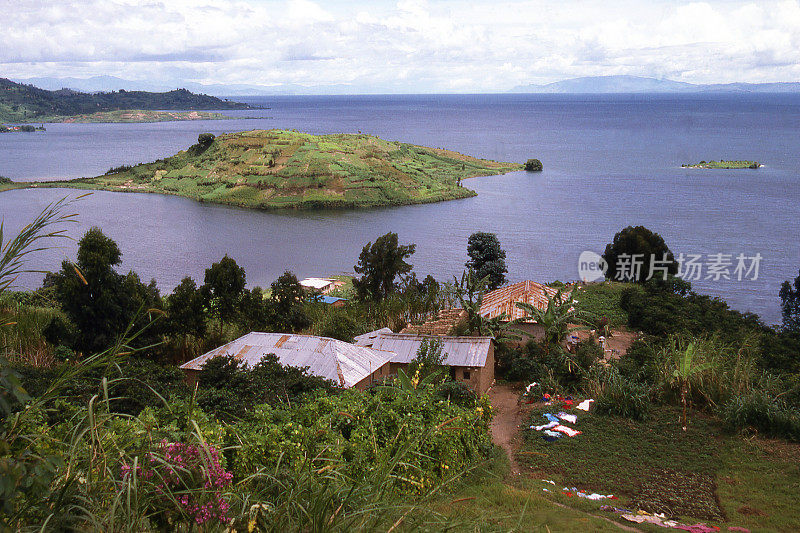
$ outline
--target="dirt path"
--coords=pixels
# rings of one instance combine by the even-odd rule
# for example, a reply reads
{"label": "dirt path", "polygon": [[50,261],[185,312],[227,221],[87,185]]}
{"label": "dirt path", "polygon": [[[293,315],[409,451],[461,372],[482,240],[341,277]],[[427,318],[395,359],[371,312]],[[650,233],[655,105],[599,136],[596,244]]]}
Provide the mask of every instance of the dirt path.
{"label": "dirt path", "polygon": [[519,430],[520,418],[519,398],[520,393],[507,384],[495,384],[488,393],[491,404],[495,410],[495,414],[490,426],[491,435],[494,442],[507,453],[512,475],[519,475],[522,471],[515,457],[520,445],[520,434]]}

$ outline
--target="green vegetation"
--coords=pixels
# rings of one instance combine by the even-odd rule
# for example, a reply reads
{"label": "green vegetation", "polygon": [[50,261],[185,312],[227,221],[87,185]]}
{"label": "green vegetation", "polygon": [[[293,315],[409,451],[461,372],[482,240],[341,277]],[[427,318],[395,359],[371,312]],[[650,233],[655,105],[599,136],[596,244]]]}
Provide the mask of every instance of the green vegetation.
{"label": "green vegetation", "polygon": [[[344,291],[352,300],[342,308],[329,308],[302,289],[289,271],[271,284],[268,298],[260,288],[247,289],[245,272],[227,255],[208,269],[202,286],[187,278],[165,299],[131,273],[117,274],[122,251],[96,227],[81,239],[76,263],[68,261],[35,292],[9,292],[10,281],[28,269],[28,255],[65,235],[57,225],[72,219],[59,201],[10,242],[0,240],[0,529],[118,531],[408,531],[609,530],[617,526],[603,519],[598,503],[569,497],[556,488],[568,486],[620,496],[612,505],[665,513],[691,523],[702,520],[725,526],[791,531],[798,530],[800,411],[800,341],[796,329],[796,288],[787,282],[780,293],[784,306],[784,328],[773,331],[751,315],[731,311],[723,301],[695,294],[687,283],[671,278],[636,284],[602,283],[583,288],[575,302],[552,296],[545,310],[522,306],[546,331],[543,339],[520,346],[500,322],[476,313],[487,284],[467,269],[460,282],[439,284],[431,276],[420,282],[407,262],[415,246],[400,245],[392,232],[366,246],[363,277]],[[213,358],[199,373],[197,387],[188,387],[175,365],[252,330],[328,332],[346,340],[370,330],[423,322],[457,302],[468,312],[466,328],[496,336],[498,367],[506,379],[539,382],[529,399],[548,391],[597,400],[591,412],[577,411],[579,436],[546,443],[529,430],[516,458],[532,475],[507,478],[508,467],[488,437],[493,410],[488,401],[441,373],[443,355],[438,341],[423,344],[410,369],[366,391],[344,390],[302,368],[284,367],[270,354],[250,369],[234,357]],[[605,361],[602,348],[591,338],[567,349],[563,338],[577,320],[596,321],[595,315],[626,322],[645,333],[620,359]],[[531,405],[526,427],[563,407]],[[375,290],[357,293],[359,283]]]}
{"label": "green vegetation", "polygon": [[694,164],[683,164],[682,168],[705,169],[757,169],[762,165],[756,161],[742,160],[721,160],[719,161],[710,161],[708,162],[704,161]]}
{"label": "green vegetation", "polygon": [[218,136],[209,143],[200,143],[172,157],[103,176],[65,181],[25,184],[32,187],[63,187],[130,192],[146,192],[178,195],[201,201],[264,209],[295,208],[307,209],[368,207],[433,202],[475,196],[474,192],[459,185],[460,180],[469,177],[498,174],[521,169],[520,165],[477,159],[450,151],[387,141],[368,135],[341,134],[318,136],[291,131],[257,130]]}
{"label": "green vegetation", "polygon": [[622,295],[625,290],[631,288],[630,284],[612,281],[589,283],[579,286],[576,292],[572,292],[572,298],[578,300],[580,309],[599,320],[605,319],[607,324],[611,327],[616,328],[627,325],[628,321],[628,314],[620,305]]}
{"label": "green vegetation", "polygon": [[538,159],[528,159],[524,166],[524,170],[529,171],[542,171],[543,167],[542,162]]}
{"label": "green vegetation", "polygon": [[353,285],[360,299],[381,300],[396,290],[395,279],[399,276],[407,274],[412,271],[412,265],[404,261],[415,252],[416,245],[398,245],[398,234],[391,232],[376,239],[375,243],[367,243],[363,248],[359,258],[358,264],[354,266],[355,273],[362,274],[360,278],[353,280]]}
{"label": "green vegetation", "polygon": [[0,78],[0,121],[11,122],[41,122],[41,117],[66,117],[78,115],[90,115],[99,112],[136,109],[141,110],[208,110],[249,109],[248,105],[205,95],[196,95],[185,89],[179,89],[162,93],[155,93],[140,91],[121,91],[93,93],[84,93],[67,89],[52,91],[40,89],[33,86],[16,83],[4,78]]}
{"label": "green vegetation", "polygon": [[675,275],[678,271],[678,264],[662,236],[642,226],[628,226],[614,236],[613,241],[607,245],[602,257],[607,266],[606,279],[627,282],[640,283],[652,278],[659,278],[664,279],[668,275]]}
{"label": "green vegetation", "polygon": [[465,266],[474,272],[474,276],[478,279],[487,278],[487,290],[494,290],[504,284],[506,280],[505,275],[508,271],[505,261],[506,255],[495,233],[477,232],[469,236],[467,248],[467,254],[470,258]]}

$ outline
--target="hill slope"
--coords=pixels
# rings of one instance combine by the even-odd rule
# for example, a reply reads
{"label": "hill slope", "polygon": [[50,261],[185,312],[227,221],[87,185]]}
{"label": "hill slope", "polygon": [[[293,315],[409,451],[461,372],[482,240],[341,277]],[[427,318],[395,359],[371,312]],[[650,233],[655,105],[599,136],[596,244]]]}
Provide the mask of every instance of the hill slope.
{"label": "hill slope", "polygon": [[25,121],[39,121],[48,117],[77,115],[126,109],[153,110],[171,110],[210,109],[217,110],[250,108],[247,104],[227,101],[211,96],[194,94],[184,88],[162,93],[155,93],[140,91],[121,91],[98,93],[86,93],[65,89],[50,91],[27,85],[16,83],[4,78],[0,78],[0,121],[16,122]]}
{"label": "hill slope", "polygon": [[450,151],[388,141],[369,135],[341,134],[317,136],[293,131],[255,130],[219,136],[208,146],[195,145],[169,158],[93,178],[30,184],[13,184],[14,187],[29,186],[67,187],[132,192],[148,192],[178,195],[198,200],[255,208],[350,208],[423,203],[475,196],[474,192],[459,185],[460,180],[471,177],[498,174],[522,169],[522,165],[478,159]]}

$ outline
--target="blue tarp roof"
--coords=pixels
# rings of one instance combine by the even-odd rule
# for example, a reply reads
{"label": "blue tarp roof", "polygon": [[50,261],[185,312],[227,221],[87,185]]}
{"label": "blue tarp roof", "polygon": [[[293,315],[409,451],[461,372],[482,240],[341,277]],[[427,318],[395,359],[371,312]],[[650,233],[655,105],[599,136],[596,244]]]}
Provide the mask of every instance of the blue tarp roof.
{"label": "blue tarp roof", "polygon": [[347,299],[325,295],[321,295],[318,300],[326,304],[332,304],[339,301],[347,301]]}

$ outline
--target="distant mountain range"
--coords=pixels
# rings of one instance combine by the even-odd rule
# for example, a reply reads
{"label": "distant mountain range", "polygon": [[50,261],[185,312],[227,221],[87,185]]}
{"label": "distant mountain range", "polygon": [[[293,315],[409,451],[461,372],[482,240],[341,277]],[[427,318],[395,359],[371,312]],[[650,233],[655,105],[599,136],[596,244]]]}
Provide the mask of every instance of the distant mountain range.
{"label": "distant mountain range", "polygon": [[0,121],[37,121],[51,117],[80,115],[93,113],[128,109],[147,110],[214,110],[247,109],[251,107],[246,104],[224,100],[203,94],[195,94],[185,89],[180,89],[164,92],[150,92],[135,90],[125,90],[89,93],[70,89],[48,90],[37,87],[31,84],[20,84],[4,78],[0,78]]}
{"label": "distant mountain range", "polygon": [[763,83],[695,84],[664,79],[659,79],[624,75],[614,76],[582,77],[541,85],[532,84],[515,87],[508,92],[517,93],[582,94],[625,93],[800,93],[800,82]]}
{"label": "distant mountain range", "polygon": [[[58,77],[39,77],[13,80],[21,83],[34,85],[43,89],[56,90],[64,88],[91,93],[105,91],[141,91],[160,92],[173,90],[180,87],[192,92],[220,97],[294,95],[318,95],[389,94],[404,90],[400,86],[377,86],[364,89],[348,84],[315,85],[285,84],[268,85],[248,84],[204,84],[174,80],[170,82],[157,82],[128,80],[112,76],[95,76],[90,78]],[[575,78],[542,85],[531,84],[517,86],[507,92],[513,93],[590,94],[618,93],[800,93],[800,82],[769,83],[695,84],[664,79],[620,75]]]}

